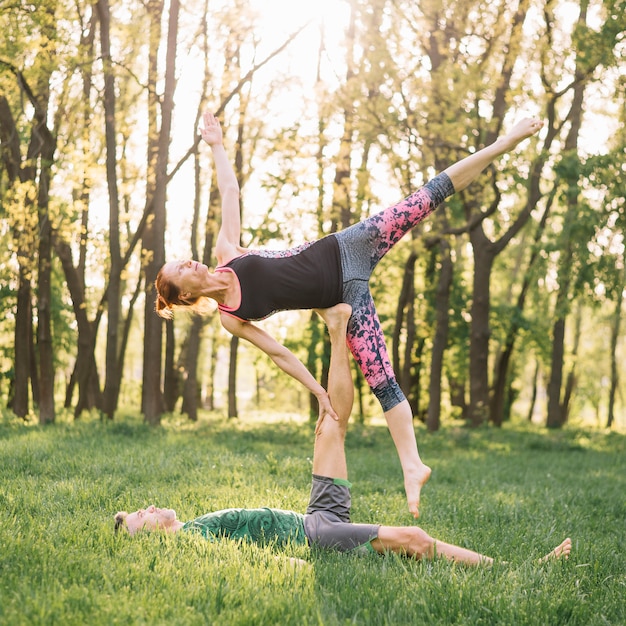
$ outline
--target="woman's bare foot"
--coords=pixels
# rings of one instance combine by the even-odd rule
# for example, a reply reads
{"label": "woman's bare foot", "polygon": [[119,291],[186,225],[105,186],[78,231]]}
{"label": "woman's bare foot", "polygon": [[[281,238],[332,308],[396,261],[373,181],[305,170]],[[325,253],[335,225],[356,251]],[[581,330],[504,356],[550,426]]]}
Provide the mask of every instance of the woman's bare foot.
{"label": "woman's bare foot", "polygon": [[543,121],[536,118],[525,118],[520,121],[504,136],[500,138],[505,151],[511,150],[522,141],[536,133],[543,127]]}
{"label": "woman's bare foot", "polygon": [[572,547],[570,538],[567,538],[549,553],[540,559],[539,558],[539,563],[543,563],[550,560],[555,559],[563,558],[568,559]]}
{"label": "woman's bare foot", "polygon": [[416,520],[419,516],[419,510],[421,489],[429,479],[432,471],[430,467],[422,463],[419,467],[414,470],[408,470],[404,472],[404,481],[409,511]]}

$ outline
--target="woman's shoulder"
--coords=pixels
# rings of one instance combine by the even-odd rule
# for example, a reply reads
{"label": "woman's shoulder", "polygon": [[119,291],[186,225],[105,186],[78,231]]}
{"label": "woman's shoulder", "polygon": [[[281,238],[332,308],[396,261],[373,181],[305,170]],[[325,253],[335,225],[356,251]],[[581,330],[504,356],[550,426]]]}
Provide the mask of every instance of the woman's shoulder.
{"label": "woman's shoulder", "polygon": [[252,251],[250,249],[239,246],[234,246],[228,245],[221,248],[216,248],[216,258],[218,263],[217,267],[222,267],[234,260]]}

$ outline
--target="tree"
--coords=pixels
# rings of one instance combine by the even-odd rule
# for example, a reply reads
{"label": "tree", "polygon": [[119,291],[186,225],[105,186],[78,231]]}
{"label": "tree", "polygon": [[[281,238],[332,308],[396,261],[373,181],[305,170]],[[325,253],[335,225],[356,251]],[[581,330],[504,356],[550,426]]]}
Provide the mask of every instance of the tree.
{"label": "tree", "polygon": [[[564,203],[566,207],[560,241],[558,280],[559,287],[555,305],[555,319],[552,336],[553,344],[548,394],[547,426],[553,428],[562,426],[567,419],[568,400],[571,395],[571,388],[566,387],[565,397],[562,394],[565,333],[566,324],[571,302],[583,282],[580,278],[574,283],[573,267],[578,267],[583,274],[588,267],[586,260],[588,253],[587,243],[591,236],[594,219],[585,219],[584,212],[587,207],[579,201],[578,181],[580,174],[580,168],[578,156],[578,139],[582,123],[585,89],[597,66],[608,58],[616,40],[612,38],[605,42],[606,47],[600,49],[590,56],[585,45],[577,48],[575,72],[572,80],[573,96],[569,115],[570,127],[564,145],[564,151],[558,170],[564,185]],[[589,34],[587,23],[588,1],[581,2],[577,33],[580,42],[582,33]],[[614,32],[614,26],[610,23],[609,32]],[[573,385],[573,378],[569,378],[568,385]]]}
{"label": "tree", "polygon": [[[51,94],[50,89],[51,76],[55,69],[53,49],[56,38],[55,8],[52,4],[43,6],[30,23],[28,16],[23,23],[27,29],[37,34],[43,44],[27,75],[15,65],[5,60],[1,61],[2,69],[12,74],[16,85],[33,110],[30,126],[30,137],[25,157],[21,157],[20,135],[7,99],[3,95],[0,110],[2,117],[0,123],[2,136],[8,139],[8,149],[3,151],[3,159],[13,185],[20,187],[16,198],[19,204],[14,208],[31,216],[30,223],[36,218],[38,237],[34,240],[32,231],[27,232],[25,220],[18,220],[14,229],[18,251],[19,273],[18,303],[15,330],[16,360],[14,394],[12,408],[18,416],[25,417],[28,411],[28,379],[33,380],[33,397],[39,408],[39,422],[44,424],[55,421],[53,343],[51,323],[52,315],[52,217],[50,213],[50,192],[51,172],[56,150],[56,138],[48,123]],[[36,268],[37,280],[37,352],[33,352],[31,278]]]}
{"label": "tree", "polygon": [[[153,286],[158,271],[165,261],[165,242],[166,198],[168,178],[167,173],[176,76],[176,46],[180,5],[179,0],[172,0],[169,7],[169,15],[165,64],[163,101],[160,106],[160,128],[156,127],[156,106],[149,107],[152,112],[150,116],[151,130],[149,134],[148,167],[149,176],[147,189],[152,207],[152,219],[143,240],[146,305],[144,319],[144,360],[142,394],[142,411],[146,421],[152,424],[158,424],[164,408],[161,384],[162,340],[163,323],[159,317],[154,315],[155,297]],[[161,17],[163,5],[160,0],[148,3],[151,28],[151,63],[150,84],[155,89],[157,81],[156,69]],[[154,177],[153,187],[150,180],[152,173]],[[155,106],[153,96],[148,96]],[[151,95],[157,91],[150,90]]]}

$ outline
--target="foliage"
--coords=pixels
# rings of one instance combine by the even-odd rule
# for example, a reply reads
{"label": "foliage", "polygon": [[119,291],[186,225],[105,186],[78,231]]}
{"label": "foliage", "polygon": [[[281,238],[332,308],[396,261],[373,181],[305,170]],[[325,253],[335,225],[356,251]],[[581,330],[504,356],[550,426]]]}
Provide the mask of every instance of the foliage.
{"label": "foliage", "polygon": [[[308,494],[313,427],[296,420],[278,423],[236,423],[205,415],[196,425],[170,415],[157,430],[130,414],[110,423],[91,418],[44,427],[21,424],[5,417],[0,424],[0,619],[5,626],[49,624],[171,623],[176,624],[450,624],[623,624],[626,620],[623,593],[626,567],[624,538],[626,441],[623,435],[567,429],[546,434],[510,424],[501,429],[466,430],[452,425],[435,434],[420,433],[422,453],[435,470],[424,492],[421,524],[431,535],[493,555],[500,559],[493,567],[472,569],[443,562],[410,562],[394,556],[355,557],[296,548],[280,551],[228,542],[209,543],[197,536],[114,536],[112,516],[119,509],[131,510],[149,503],[174,506],[182,520],[222,507],[265,505],[304,511]],[[346,446],[353,487],[353,520],[409,525],[399,467],[385,427],[351,428]],[[570,560],[539,566],[533,562],[569,534],[575,544]],[[294,570],[287,557],[303,557],[308,564]]]}
{"label": "foliage", "polygon": [[[542,159],[538,197],[527,225],[502,253],[490,277],[491,360],[512,326],[519,321],[515,362],[550,361],[550,319],[554,317],[558,270],[565,241],[572,241],[573,259],[564,269],[574,277],[562,309],[579,300],[593,317],[598,304],[617,304],[622,296],[624,209],[623,89],[624,0],[603,0],[588,6],[590,18],[577,20],[585,2],[492,2],[355,0],[335,3],[331,24],[319,19],[324,7],[288,47],[260,68],[259,63],[293,32],[264,36],[269,22],[278,22],[255,2],[191,1],[182,6],[177,54],[178,82],[168,172],[168,257],[188,253],[219,220],[213,215],[188,234],[190,204],[207,205],[212,173],[203,152],[197,153],[197,111],[208,106],[220,111],[230,152],[240,148],[245,245],[279,247],[312,239],[334,228],[332,181],[339,167],[344,139],[349,145],[349,190],[353,218],[372,212],[413,190],[436,171],[483,146],[524,111],[547,119],[546,130],[497,164],[461,198],[451,199],[445,210],[446,224],[430,219],[410,243],[404,241],[381,265],[372,286],[387,337],[394,335],[398,294],[408,253],[417,249],[415,318],[416,336],[425,346],[419,365],[427,381],[435,315],[433,293],[437,287],[438,260],[424,251],[424,237],[448,236],[455,252],[449,328],[444,371],[464,385],[478,368],[470,360],[472,289],[473,256],[469,241],[468,213],[483,214],[500,193],[496,209],[483,224],[491,242],[506,234],[526,206],[533,164]],[[36,114],[26,86],[51,96],[45,119],[57,140],[49,210],[56,236],[70,244],[78,272],[84,270],[84,306],[90,322],[96,318],[110,275],[103,98],[104,69],[99,26],[93,2],[0,1],[0,92],[13,116],[22,159],[26,157]],[[149,99],[162,103],[165,39],[155,69],[156,87],[147,79],[151,3],[111,2],[117,170],[122,255],[129,246],[149,198],[147,107]],[[19,261],[31,271],[36,311],[37,251],[37,179],[8,181],[5,136],[0,164],[0,276],[1,280],[0,369],[10,375],[14,338],[16,271]],[[55,367],[69,373],[77,360],[76,322],[64,281],[54,259],[53,296]],[[529,241],[554,186],[559,185],[534,266],[526,309],[518,312],[514,303],[529,255]],[[562,153],[571,124],[572,88],[585,84],[581,132],[588,140],[576,152]],[[137,247],[123,272],[120,297],[124,314],[141,278],[142,251]],[[259,359],[259,377],[268,382],[267,407],[281,387],[301,398],[292,383]],[[281,332],[298,357],[307,353],[306,323],[298,318]],[[103,373],[103,334],[117,335],[104,315],[98,330],[97,370]],[[137,384],[141,365],[130,355],[120,376],[129,387]],[[593,132],[605,126],[618,128],[605,155]],[[599,377],[581,384],[579,392],[587,398],[603,397]],[[608,358],[584,347],[579,359],[606,369]],[[134,321],[129,344],[140,355],[144,328]],[[575,217],[566,222],[567,199],[580,192]],[[193,181],[185,167],[190,155],[197,156],[198,170]],[[306,55],[291,57],[292,49],[308,41]],[[186,338],[185,327],[176,336],[176,356]],[[333,45],[330,32],[348,14]],[[517,369],[515,385],[524,385],[523,368]],[[524,25],[516,35],[512,27],[520,18]],[[214,358],[202,348],[199,361]],[[194,186],[193,202],[182,193]],[[8,386],[0,386],[1,399],[7,398]],[[307,65],[317,52],[317,68]],[[81,245],[85,267],[78,265]]]}

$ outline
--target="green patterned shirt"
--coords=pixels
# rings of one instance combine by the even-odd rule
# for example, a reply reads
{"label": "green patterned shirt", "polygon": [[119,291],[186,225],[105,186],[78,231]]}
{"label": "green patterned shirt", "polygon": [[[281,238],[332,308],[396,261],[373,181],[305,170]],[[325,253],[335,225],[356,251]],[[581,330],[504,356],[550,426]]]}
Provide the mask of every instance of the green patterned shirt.
{"label": "green patterned shirt", "polygon": [[220,538],[241,539],[260,544],[273,543],[282,547],[289,542],[303,545],[307,543],[304,527],[304,515],[295,512],[269,508],[247,509],[232,508],[206,514],[186,523],[181,530],[200,532],[204,537],[211,540]]}

